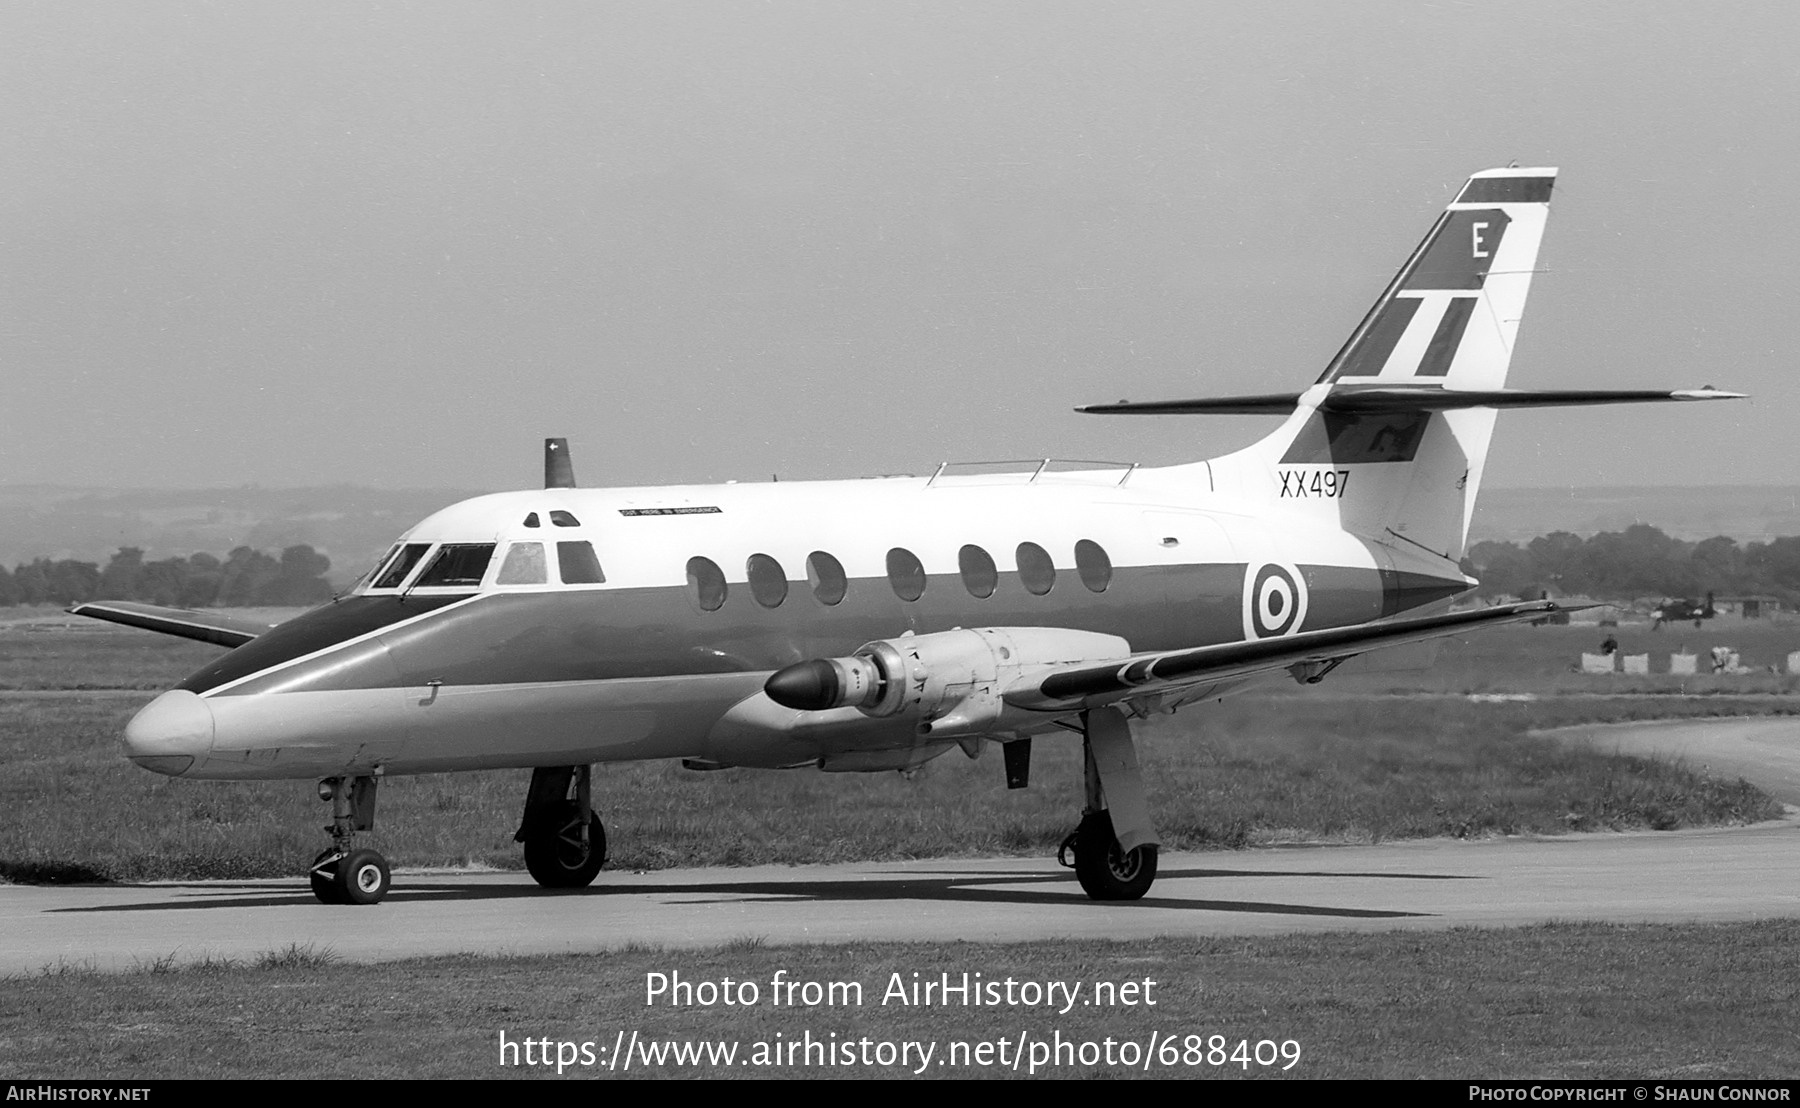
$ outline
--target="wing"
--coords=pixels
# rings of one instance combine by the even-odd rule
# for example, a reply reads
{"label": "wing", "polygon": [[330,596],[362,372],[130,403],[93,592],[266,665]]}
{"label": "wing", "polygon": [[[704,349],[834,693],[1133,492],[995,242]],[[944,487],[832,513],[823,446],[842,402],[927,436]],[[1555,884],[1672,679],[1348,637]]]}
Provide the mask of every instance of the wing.
{"label": "wing", "polygon": [[872,719],[901,718],[915,721],[918,735],[950,739],[1042,726],[1053,717],[1124,702],[1143,701],[1166,706],[1220,684],[1288,669],[1301,681],[1316,681],[1338,663],[1367,651],[1429,640],[1481,627],[1542,618],[1570,609],[1550,601],[1532,601],[1458,612],[1379,621],[1276,637],[1179,650],[1133,654],[1124,638],[1065,628],[970,628],[874,641],[847,657],[814,659],[793,664],[771,674],[762,687],[769,701],[802,715],[781,725],[790,730],[812,714],[851,708]]}
{"label": "wing", "polygon": [[67,610],[73,614],[109,621],[160,633],[231,647],[241,646],[271,629],[274,624],[262,624],[203,612],[120,601],[80,603]]}
{"label": "wing", "polygon": [[1576,610],[1547,600],[1492,606],[1476,610],[1369,623],[1265,639],[1143,655],[1097,664],[1064,665],[1038,671],[1011,683],[1002,697],[1016,707],[1040,710],[1068,707],[1094,708],[1151,694],[1159,694],[1286,669],[1306,680],[1308,667],[1318,667],[1315,680],[1333,665],[1370,650],[1429,640],[1480,627],[1544,618],[1557,612]]}

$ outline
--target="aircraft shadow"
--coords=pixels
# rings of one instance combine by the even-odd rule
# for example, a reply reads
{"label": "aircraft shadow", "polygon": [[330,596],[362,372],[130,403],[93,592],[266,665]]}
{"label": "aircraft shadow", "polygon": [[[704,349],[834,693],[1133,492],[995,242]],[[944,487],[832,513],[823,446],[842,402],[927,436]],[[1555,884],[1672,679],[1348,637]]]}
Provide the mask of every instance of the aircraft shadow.
{"label": "aircraft shadow", "polygon": [[[1152,896],[1130,903],[1091,902],[1077,889],[1073,874],[996,872],[921,877],[915,873],[836,879],[757,880],[608,886],[603,884],[579,890],[545,890],[529,884],[499,885],[427,878],[417,882],[396,884],[385,903],[402,904],[575,897],[580,898],[667,896],[688,904],[923,901],[956,904],[1006,904],[1024,906],[1089,906],[1096,910],[1147,909],[1380,919],[1423,917],[1433,913],[1339,907],[1316,904]],[[314,902],[309,889],[297,882],[291,891],[260,885],[188,885],[173,901],[51,909],[59,913],[159,912],[285,906]],[[1451,881],[1479,879],[1463,875],[1370,873],[1321,871],[1247,871],[1193,868],[1160,871],[1158,883],[1183,879],[1240,877],[1347,878]]]}

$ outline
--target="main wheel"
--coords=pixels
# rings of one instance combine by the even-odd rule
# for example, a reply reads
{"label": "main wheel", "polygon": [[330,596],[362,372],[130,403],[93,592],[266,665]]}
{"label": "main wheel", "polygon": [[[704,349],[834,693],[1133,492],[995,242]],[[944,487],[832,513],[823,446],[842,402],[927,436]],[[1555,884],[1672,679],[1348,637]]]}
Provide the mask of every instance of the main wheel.
{"label": "main wheel", "polygon": [[587,886],[593,881],[605,862],[607,846],[603,824],[597,813],[588,812],[584,837],[582,820],[578,815],[558,822],[553,829],[525,838],[524,853],[527,870],[540,885],[547,888],[578,888]]}
{"label": "main wheel", "polygon": [[389,867],[382,855],[371,849],[358,849],[352,851],[338,862],[334,883],[344,904],[368,905],[378,903],[387,893],[391,884]]}
{"label": "main wheel", "polygon": [[336,849],[326,849],[315,858],[309,871],[309,878],[312,892],[322,904],[340,904],[345,903],[336,882],[336,873],[341,856]]}
{"label": "main wheel", "polygon": [[1103,811],[1086,815],[1074,836],[1073,852],[1077,877],[1084,891],[1094,900],[1135,900],[1143,897],[1152,885],[1157,871],[1157,846],[1151,845],[1141,846],[1130,851],[1122,850],[1115,837],[1110,816]]}

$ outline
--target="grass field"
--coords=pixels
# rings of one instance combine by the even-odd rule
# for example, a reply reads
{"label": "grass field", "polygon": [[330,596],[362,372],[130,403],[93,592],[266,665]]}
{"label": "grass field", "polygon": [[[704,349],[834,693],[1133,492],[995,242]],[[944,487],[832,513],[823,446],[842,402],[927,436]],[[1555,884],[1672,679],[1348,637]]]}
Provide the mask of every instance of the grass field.
{"label": "grass field", "polygon": [[[549,1076],[557,1066],[501,1065],[500,1036],[570,1042],[564,1076],[983,1077],[1162,1077],[1714,1079],[1792,1078],[1800,1048],[1792,1017],[1800,1000],[1800,922],[1708,926],[1550,925],[1523,929],[1002,945],[958,943],[768,947],[748,942],[705,951],[629,949],[608,954],[504,959],[448,958],[362,966],[337,964],[324,949],[272,949],[253,964],[155,962],[122,976],[53,969],[0,983],[0,1077],[302,1077],[307,1078]],[[882,1004],[889,982],[966,973],[991,981],[1078,982],[1138,983],[1138,1004],[979,1007]],[[748,1064],[759,1046],[806,1038],[821,1042],[930,1043],[932,1061],[865,1065],[819,1051],[813,1064]],[[758,983],[758,1002],[747,1007],[646,1005],[646,978],[653,973]],[[634,1034],[644,1043],[710,1041],[736,1045],[738,1064],[646,1064],[642,1048],[624,1072],[606,1069],[614,1044]],[[801,981],[859,983],[863,1001],[845,990],[836,1005],[775,1007],[767,985],[780,970]],[[971,1046],[986,1042],[994,1052],[984,1067]],[[594,1065],[579,1065],[581,1043],[591,1043]],[[1092,1048],[1071,1047],[1057,1064],[1057,1039]],[[1006,1065],[1024,1037],[1019,1070]]]}

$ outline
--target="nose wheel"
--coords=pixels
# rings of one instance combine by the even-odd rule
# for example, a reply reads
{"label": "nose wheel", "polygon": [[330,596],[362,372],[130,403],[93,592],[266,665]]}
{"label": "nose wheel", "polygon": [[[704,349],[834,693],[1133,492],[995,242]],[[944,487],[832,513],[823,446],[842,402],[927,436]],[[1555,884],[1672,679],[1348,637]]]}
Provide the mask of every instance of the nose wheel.
{"label": "nose wheel", "polygon": [[391,873],[386,859],[378,851],[364,848],[341,853],[334,848],[322,852],[314,861],[309,874],[311,888],[316,898],[325,904],[364,905],[379,903],[391,886]]}
{"label": "nose wheel", "polygon": [[324,829],[332,836],[333,845],[315,858],[309,870],[309,882],[314,895],[321,903],[341,905],[370,905],[382,901],[391,886],[391,872],[386,860],[377,850],[355,847],[355,833],[372,829],[378,778],[371,776],[326,778],[319,783],[319,796],[333,805],[333,822]]}

